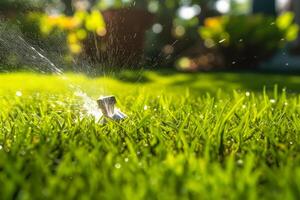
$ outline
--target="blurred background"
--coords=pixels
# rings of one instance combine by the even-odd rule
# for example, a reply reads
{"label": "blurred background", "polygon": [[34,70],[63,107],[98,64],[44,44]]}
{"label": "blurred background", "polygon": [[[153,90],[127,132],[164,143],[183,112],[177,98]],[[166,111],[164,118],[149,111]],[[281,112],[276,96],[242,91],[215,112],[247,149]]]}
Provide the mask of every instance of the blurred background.
{"label": "blurred background", "polygon": [[[300,72],[300,40],[298,34],[300,19],[300,0],[294,0],[0,0],[0,70],[7,71],[19,69],[26,65],[31,65],[32,59],[28,59],[25,47],[27,43],[41,52],[57,65],[68,70],[84,70],[87,65],[93,68],[136,69],[144,68],[154,70],[169,68],[190,72],[199,71],[224,70],[279,71]],[[9,45],[20,38],[24,39],[25,43]]]}

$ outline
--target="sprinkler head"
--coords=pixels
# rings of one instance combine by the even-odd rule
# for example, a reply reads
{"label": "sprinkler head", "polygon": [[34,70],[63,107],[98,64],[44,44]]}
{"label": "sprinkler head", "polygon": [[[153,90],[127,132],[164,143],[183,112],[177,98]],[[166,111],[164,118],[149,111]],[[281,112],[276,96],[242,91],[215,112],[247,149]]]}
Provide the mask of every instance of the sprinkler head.
{"label": "sprinkler head", "polygon": [[98,105],[101,110],[104,117],[109,118],[115,120],[120,120],[126,118],[127,116],[119,110],[117,109],[115,109],[116,100],[115,96],[105,96],[107,97],[102,97],[97,100]]}

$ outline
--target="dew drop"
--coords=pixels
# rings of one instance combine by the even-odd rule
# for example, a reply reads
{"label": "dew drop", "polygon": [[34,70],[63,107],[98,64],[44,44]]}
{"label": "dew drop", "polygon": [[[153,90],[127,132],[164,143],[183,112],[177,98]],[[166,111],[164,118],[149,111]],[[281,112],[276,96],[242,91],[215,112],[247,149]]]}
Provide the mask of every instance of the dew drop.
{"label": "dew drop", "polygon": [[238,165],[243,165],[243,160],[239,159],[237,162]]}
{"label": "dew drop", "polygon": [[219,45],[220,44],[226,41],[226,39],[223,39],[219,41]]}
{"label": "dew drop", "polygon": [[16,91],[16,96],[21,97],[22,96],[22,92],[20,91]]}
{"label": "dew drop", "polygon": [[120,169],[121,168],[121,164],[120,163],[116,163],[115,166],[115,168]]}
{"label": "dew drop", "polygon": [[276,104],[276,100],[274,99],[270,99],[270,103],[274,104],[275,102]]}

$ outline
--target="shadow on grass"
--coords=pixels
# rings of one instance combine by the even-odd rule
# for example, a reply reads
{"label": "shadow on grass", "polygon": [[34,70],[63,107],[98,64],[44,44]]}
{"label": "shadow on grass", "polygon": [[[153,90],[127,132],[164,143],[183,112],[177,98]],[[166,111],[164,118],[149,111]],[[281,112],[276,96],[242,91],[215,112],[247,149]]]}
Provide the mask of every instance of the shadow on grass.
{"label": "shadow on grass", "polygon": [[280,88],[286,88],[291,91],[296,92],[300,92],[300,76],[291,75],[285,74],[286,75],[270,74],[243,73],[206,73],[204,74],[193,75],[187,76],[186,80],[175,81],[171,84],[174,86],[180,86],[184,85],[186,86],[190,86],[195,89],[205,89],[210,90],[213,88],[218,88],[224,90],[240,89],[256,91],[262,91],[265,86],[267,90],[273,90],[275,84]]}
{"label": "shadow on grass", "polygon": [[142,72],[144,71],[137,70],[135,71],[123,71],[118,74],[117,74],[112,78],[115,78],[123,82],[132,83],[149,83],[153,81]]}
{"label": "shadow on grass", "polygon": [[262,92],[265,86],[267,91],[272,91],[277,84],[280,90],[286,88],[290,92],[300,92],[300,74],[295,75],[287,73],[277,73],[255,72],[226,72],[222,71],[214,72],[182,73],[178,72],[174,70],[161,70],[159,71],[147,71],[143,72],[138,75],[133,71],[127,72],[120,75],[118,79],[122,81],[133,83],[139,83],[143,84],[152,83],[168,87],[179,88],[186,87],[190,88],[193,92],[200,93],[206,92],[215,93],[220,89],[224,91],[231,92],[233,89],[238,90],[246,90],[258,92]]}

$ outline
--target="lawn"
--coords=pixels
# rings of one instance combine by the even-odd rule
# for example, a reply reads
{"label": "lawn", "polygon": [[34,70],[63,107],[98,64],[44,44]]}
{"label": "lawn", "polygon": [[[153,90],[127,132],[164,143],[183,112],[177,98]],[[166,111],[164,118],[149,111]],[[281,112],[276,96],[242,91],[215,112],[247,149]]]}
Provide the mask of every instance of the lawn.
{"label": "lawn", "polygon": [[[129,72],[107,77],[98,78],[75,74],[69,74],[65,77],[27,73],[0,74],[0,199],[300,199],[300,76],[290,75],[238,73],[208,73],[190,74],[147,71],[136,76]],[[82,107],[82,100],[74,94],[74,88],[80,88],[94,99],[101,95],[117,95],[118,105],[128,116],[126,120],[119,122],[98,123],[93,117],[84,114]]]}

